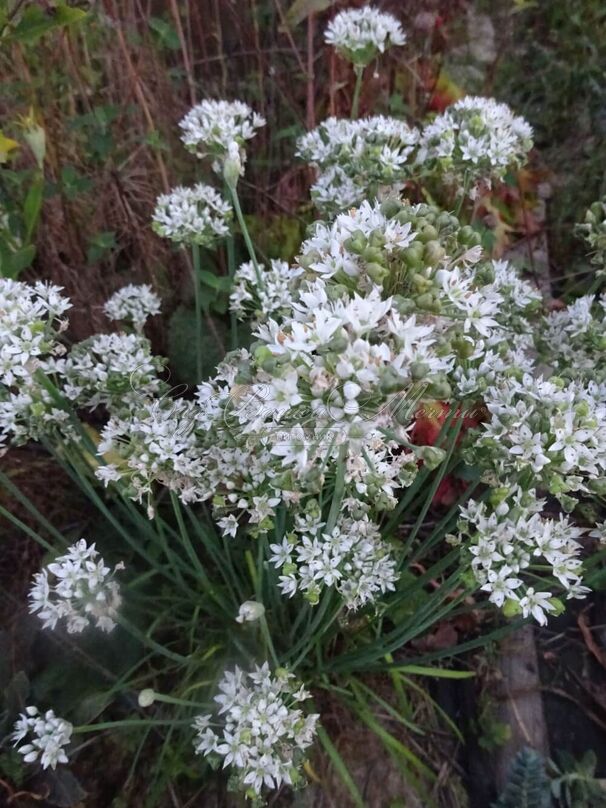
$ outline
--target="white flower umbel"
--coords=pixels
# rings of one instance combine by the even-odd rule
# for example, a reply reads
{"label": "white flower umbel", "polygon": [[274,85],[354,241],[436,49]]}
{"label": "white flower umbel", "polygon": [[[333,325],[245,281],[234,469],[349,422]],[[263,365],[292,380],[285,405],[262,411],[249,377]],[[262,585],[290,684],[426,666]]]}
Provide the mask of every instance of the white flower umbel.
{"label": "white flower umbel", "polygon": [[[8,444],[21,445],[31,440],[36,441],[51,437],[71,442],[79,439],[78,432],[68,410],[62,408],[41,382],[34,378],[27,382],[23,381],[19,386],[18,392],[3,390],[0,384],[0,457]],[[43,363],[44,369],[48,369],[48,362]]]}
{"label": "white flower umbel", "polygon": [[341,517],[335,527],[330,531],[322,521],[295,517],[295,531],[280,543],[269,546],[273,554],[269,561],[282,572],[279,585],[282,593],[291,597],[298,591],[302,592],[310,603],[317,604],[324,587],[335,587],[342,596],[347,609],[356,610],[375,600],[381,595],[394,589],[397,578],[395,559],[391,556],[388,545],[381,539],[379,528],[364,515],[359,519],[353,519],[347,516]]}
{"label": "white flower umbel", "polygon": [[559,612],[562,608],[553,591],[536,592],[529,584],[532,579],[534,585],[539,575],[543,586],[564,590],[568,598],[583,598],[589,590],[582,585],[581,545],[578,541],[587,531],[572,524],[568,518],[560,515],[558,519],[549,519],[540,515],[546,502],[536,498],[535,490],[524,492],[518,488],[494,491],[491,503],[473,501],[461,508],[460,530],[466,537],[466,546],[470,554],[472,572],[482,591],[489,593],[489,600],[511,615],[521,613],[525,617],[532,615],[541,625],[547,622],[546,614]]}
{"label": "white flower umbel", "polygon": [[210,715],[197,716],[193,725],[196,732],[195,751],[231,769],[237,787],[251,797],[259,796],[266,789],[275,789],[284,784],[298,786],[304,781],[301,770],[305,757],[305,750],[313,743],[319,714],[305,715],[299,705],[311,696],[291,674],[281,667],[272,674],[267,662],[248,673],[236,667],[234,671],[226,671],[219,685],[220,694],[214,698],[219,706],[217,719]]}
{"label": "white flower umbel", "polygon": [[0,384],[10,387],[25,380],[29,380],[45,357],[61,355],[63,347],[58,341],[60,333],[67,327],[67,323],[61,319],[72,304],[61,293],[61,287],[39,282],[32,285],[0,277]]}
{"label": "white flower umbel", "polygon": [[16,722],[11,738],[16,746],[25,740],[27,742],[20,745],[17,750],[19,754],[23,755],[24,762],[33,763],[39,760],[43,769],[50,768],[55,769],[58,763],[64,764],[68,762],[68,758],[64,748],[70,743],[73,728],[72,724],[63,719],[56,716],[53,710],[49,710],[42,715],[35,706],[29,706]]}
{"label": "white flower umbel", "polygon": [[129,284],[116,291],[106,302],[104,306],[104,312],[109,319],[126,323],[132,324],[135,330],[140,333],[143,329],[148,318],[160,313],[161,303],[160,299],[148,284],[137,285]]}
{"label": "white flower umbel", "polygon": [[121,410],[131,406],[144,397],[158,393],[163,387],[158,375],[164,367],[164,359],[152,354],[150,342],[141,334],[129,334],[113,333],[97,335],[75,345],[63,364],[63,373],[65,378],[64,391],[67,397],[79,405],[93,409],[102,404],[113,410]]}
{"label": "white flower umbel", "polygon": [[606,382],[606,365],[603,360],[604,352],[606,348],[606,296],[597,297],[592,295],[587,295],[577,299],[564,309],[551,312],[542,319],[536,333],[536,342],[543,359],[561,376],[572,379],[583,379],[587,381]]}
{"label": "white flower umbel", "polygon": [[364,200],[383,196],[400,190],[403,182],[409,177],[414,164],[413,153],[419,138],[419,131],[396,119],[382,116],[376,116],[354,121],[343,119],[329,118],[312,131],[302,136],[297,143],[297,155],[319,169],[320,173],[311,190],[312,198],[319,207],[328,211],[345,209]]}
{"label": "white flower umbel", "polygon": [[182,139],[187,149],[201,158],[208,156],[214,159],[213,168],[217,173],[222,173],[224,161],[228,157],[232,144],[237,144],[239,151],[240,173],[243,173],[243,165],[246,158],[244,147],[246,142],[254,137],[257,129],[265,125],[265,118],[253,111],[249,105],[241,101],[211,100],[204,100],[189,111],[179,124],[182,131]]}
{"label": "white flower umbel", "polygon": [[590,251],[591,261],[597,268],[597,275],[603,275],[606,271],[606,197],[601,200],[594,202],[586,212],[583,222],[576,225],[575,230],[575,234],[582,238],[585,242]]}
{"label": "white flower umbel", "polygon": [[606,410],[601,391],[596,385],[585,386],[576,382],[566,382],[557,376],[547,380],[525,374],[520,382],[513,378],[504,378],[496,385],[488,389],[484,396],[487,408],[492,417],[477,438],[472,451],[476,461],[495,472],[501,480],[519,481],[532,480],[532,485],[546,489],[561,500],[565,508],[574,505],[567,493],[591,490],[594,485],[600,486],[606,467]]}
{"label": "white flower umbel", "polygon": [[[179,494],[185,503],[210,496],[205,487],[201,493],[199,481],[204,478],[204,465],[202,455],[202,447],[197,445],[194,430],[197,411],[193,403],[183,399],[163,399],[140,402],[139,406],[128,415],[112,417],[103,429],[98,451],[102,454],[111,452],[122,461],[118,465],[100,466],[95,474],[106,484],[124,479],[127,484],[130,496],[138,501],[151,497],[153,483],[157,481]],[[150,519],[154,513],[150,506]]]}
{"label": "white flower umbel", "polygon": [[110,632],[114,627],[121,601],[118,583],[114,579],[115,572],[125,567],[121,563],[112,570],[107,566],[93,544],[89,545],[82,539],[68,548],[67,552],[34,576],[34,582],[29,594],[29,610],[43,620],[43,628],[55,629],[59,621],[65,620],[68,633],[80,633],[92,623],[103,632]]}
{"label": "white flower umbel", "polygon": [[428,169],[437,171],[447,181],[451,180],[470,189],[481,182],[489,183],[493,179],[502,179],[507,170],[518,168],[523,165],[532,146],[532,128],[524,119],[513,114],[509,107],[490,98],[468,96],[455,103],[422,130],[417,161]]}
{"label": "white flower umbel", "polygon": [[327,27],[325,34],[326,43],[334,46],[341,55],[356,66],[367,66],[379,53],[383,53],[390,47],[403,45],[406,40],[406,36],[398,20],[392,15],[381,11],[371,6],[365,6],[359,9],[350,9],[339,12],[331,21]]}
{"label": "white flower umbel", "polygon": [[231,205],[212,187],[201,182],[191,187],[176,186],[169,194],[164,194],[158,197],[152,220],[152,227],[157,234],[178,243],[209,247],[229,233],[228,223],[232,215]]}
{"label": "white flower umbel", "polygon": [[268,267],[261,265],[261,269],[263,277],[263,286],[259,286],[256,271],[252,262],[247,262],[240,265],[235,274],[230,299],[230,310],[236,314],[239,319],[251,318],[256,321],[269,317],[280,317],[289,311],[292,303],[295,292],[294,288],[296,281],[303,273],[303,269],[296,266],[289,266],[288,262],[272,259]]}

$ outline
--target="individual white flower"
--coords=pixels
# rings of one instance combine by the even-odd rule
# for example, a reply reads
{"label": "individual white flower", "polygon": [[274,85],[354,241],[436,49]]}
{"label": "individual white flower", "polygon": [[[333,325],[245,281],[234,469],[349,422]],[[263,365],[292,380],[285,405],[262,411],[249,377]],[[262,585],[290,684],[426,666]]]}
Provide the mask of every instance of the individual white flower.
{"label": "individual white flower", "polygon": [[546,625],[548,621],[545,612],[549,613],[556,611],[556,607],[551,601],[551,592],[536,592],[530,587],[526,590],[526,594],[520,599],[520,607],[524,617],[532,616],[541,625]]}
{"label": "individual white flower", "polygon": [[104,311],[108,319],[131,323],[137,332],[141,332],[148,318],[160,313],[161,301],[148,284],[137,285],[129,284],[116,291],[104,304]]}
{"label": "individual white flower", "polygon": [[[222,173],[225,160],[229,155],[232,144],[236,144],[239,150],[238,160],[239,164],[238,173],[243,173],[246,156],[244,148],[246,142],[254,137],[257,129],[265,125],[265,119],[254,111],[245,103],[240,101],[212,100],[207,99],[192,108],[181,121],[179,125],[182,131],[182,139],[187,149],[201,158],[208,156],[214,159],[213,168],[218,173]],[[236,159],[236,155],[232,150],[231,159]]]}
{"label": "individual white flower", "polygon": [[265,608],[262,604],[255,601],[245,601],[240,605],[238,615],[236,618],[236,622],[240,623],[249,622],[255,622],[265,615]]}
{"label": "individual white flower", "polygon": [[89,545],[83,538],[34,576],[34,581],[29,593],[29,611],[36,614],[43,623],[43,628],[55,629],[58,623],[65,618],[68,633],[80,633],[92,623],[104,632],[110,632],[114,627],[121,601],[118,583],[114,579],[114,573],[123,568],[123,564],[117,565],[113,571],[107,566],[93,544]]}
{"label": "individual white flower", "polygon": [[27,742],[18,746],[17,752],[22,755],[25,763],[32,763],[40,760],[43,769],[50,768],[55,769],[58,763],[68,763],[68,758],[64,748],[70,743],[73,730],[73,725],[62,718],[57,717],[52,709],[41,715],[35,706],[29,706],[16,722],[11,736],[15,746],[25,739]]}
{"label": "individual white flower", "polygon": [[278,668],[272,676],[268,662],[248,673],[236,667],[234,671],[226,671],[219,685],[220,694],[214,698],[220,708],[214,725],[221,724],[217,729],[212,729],[213,715],[203,715],[196,717],[193,726],[196,732],[195,752],[222,763],[224,768],[230,766],[237,783],[248,796],[261,795],[264,789],[274,789],[283,784],[296,786],[304,781],[301,769],[306,749],[313,743],[319,714],[305,715],[298,705],[310,697],[289,672]]}
{"label": "individual white flower", "polygon": [[157,234],[178,243],[195,244],[206,247],[211,246],[219,239],[228,235],[229,231],[228,223],[232,215],[231,205],[212,187],[201,182],[191,187],[176,186],[170,193],[158,196],[152,220],[152,227]]}
{"label": "individual white flower", "polygon": [[398,20],[392,15],[381,11],[371,6],[365,6],[359,9],[347,9],[338,13],[331,21],[327,27],[325,34],[325,40],[328,44],[333,45],[342,56],[357,66],[364,66],[370,63],[378,53],[384,53],[389,47],[403,45],[406,40],[406,36]]}

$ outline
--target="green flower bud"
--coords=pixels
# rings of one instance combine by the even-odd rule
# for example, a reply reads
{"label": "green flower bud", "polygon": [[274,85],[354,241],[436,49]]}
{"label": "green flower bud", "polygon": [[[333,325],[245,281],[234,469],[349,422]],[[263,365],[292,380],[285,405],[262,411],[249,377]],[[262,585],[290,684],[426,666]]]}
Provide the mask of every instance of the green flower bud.
{"label": "green flower bud", "polygon": [[417,456],[421,459],[429,470],[434,470],[443,462],[446,456],[446,452],[438,447],[432,446],[424,446],[418,448],[416,451]]}
{"label": "green flower bud", "polygon": [[427,242],[424,252],[424,261],[430,266],[436,266],[446,256],[446,251],[438,241],[434,240]]}
{"label": "green flower bud", "polygon": [[425,244],[431,241],[437,240],[439,235],[437,229],[433,225],[429,224],[424,226],[418,236],[419,241]]}
{"label": "green flower bud", "polygon": [[502,609],[503,613],[506,617],[511,618],[515,617],[521,614],[521,608],[518,601],[513,599],[507,599],[504,604]]}
{"label": "green flower bud", "polygon": [[366,270],[370,278],[378,285],[382,285],[384,281],[389,275],[389,270],[379,264],[375,263],[369,263],[366,268]]}

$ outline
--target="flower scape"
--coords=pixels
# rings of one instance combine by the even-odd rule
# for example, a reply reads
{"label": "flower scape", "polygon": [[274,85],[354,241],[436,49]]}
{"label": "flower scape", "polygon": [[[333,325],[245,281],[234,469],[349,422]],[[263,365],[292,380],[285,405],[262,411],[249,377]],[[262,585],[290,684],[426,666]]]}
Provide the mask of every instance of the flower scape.
{"label": "flower scape", "polygon": [[[46,630],[84,636],[95,631],[132,638],[159,662],[129,723],[171,724],[187,736],[195,766],[228,769],[230,786],[261,806],[273,789],[304,786],[322,720],[316,693],[334,674],[384,670],[385,661],[464,599],[499,626],[516,617],[543,624],[564,610],[566,601],[587,596],[583,564],[593,527],[574,517],[578,503],[603,495],[606,464],[606,379],[599,358],[604,349],[605,297],[592,294],[548,313],[538,290],[511,262],[491,256],[463,203],[523,165],[533,142],[530,124],[493,99],[467,96],[419,128],[392,117],[330,118],[296,140],[296,157],[317,172],[310,194],[322,217],[312,221],[293,261],[258,259],[240,209],[237,185],[262,117],[241,101],[204,100],[179,123],[184,146],[226,181],[222,190],[200,182],[158,196],[151,226],[158,235],[193,253],[196,274],[201,248],[212,250],[231,237],[234,214],[247,247],[247,260],[230,269],[228,301],[231,317],[252,333],[245,347],[235,347],[192,392],[170,390],[163,360],[143,333],[149,319],[160,313],[160,299],[149,284],[118,289],[103,307],[108,320],[123,328],[70,345],[65,337],[70,302],[59,287],[0,278],[0,449],[38,441],[60,462],[108,521],[119,541],[100,556],[101,535],[55,547],[31,584],[28,607]],[[325,40],[358,69],[407,39],[397,19],[368,7],[335,15]],[[66,763],[72,734],[94,731],[95,724],[79,726],[31,706],[17,720],[12,738],[25,762],[53,768]],[[444,529],[427,530],[422,522],[445,475],[457,473],[464,493],[443,520]],[[460,191],[457,211],[419,200],[412,188],[425,177]],[[436,440],[420,443],[414,437],[421,412],[437,403],[446,415]],[[404,618],[394,616],[412,592],[422,596],[434,578],[444,586]],[[583,227],[595,255],[600,245],[601,209],[594,208]],[[141,598],[145,609],[158,620],[140,628]],[[469,412],[481,412],[470,427],[463,422]]]}

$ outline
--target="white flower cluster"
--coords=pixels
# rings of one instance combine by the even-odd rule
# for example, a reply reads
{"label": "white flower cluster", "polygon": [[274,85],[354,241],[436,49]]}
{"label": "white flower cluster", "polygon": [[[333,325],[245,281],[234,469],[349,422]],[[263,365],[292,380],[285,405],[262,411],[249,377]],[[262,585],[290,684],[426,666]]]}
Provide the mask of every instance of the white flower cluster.
{"label": "white flower cluster", "polygon": [[55,437],[70,442],[79,440],[78,431],[72,419],[71,414],[39,380],[35,378],[20,385],[17,392],[7,391],[0,389],[0,456],[5,452],[8,444],[21,445],[31,441],[40,441],[50,437]]}
{"label": "white flower cluster", "polygon": [[585,241],[590,250],[592,264],[598,267],[597,273],[601,275],[606,271],[606,197],[604,199],[594,202],[586,212],[583,222],[576,225],[575,229],[575,233]]}
{"label": "white flower cluster", "polygon": [[160,313],[161,305],[160,299],[148,284],[137,285],[129,284],[116,291],[104,304],[104,312],[109,319],[126,323],[131,323],[137,332],[142,332],[148,318]]}
{"label": "white flower cluster", "polygon": [[254,137],[257,129],[265,125],[265,119],[254,111],[245,103],[240,101],[210,100],[206,99],[192,108],[181,121],[179,125],[182,131],[182,139],[187,149],[201,158],[208,156],[216,158],[213,168],[218,173],[222,172],[223,162],[232,150],[232,144],[237,144],[241,163],[245,160],[244,144]]}
{"label": "white flower cluster", "polygon": [[521,380],[506,378],[485,392],[486,406],[492,417],[476,440],[473,451],[482,464],[493,469],[502,481],[519,482],[525,489],[531,484],[545,489],[560,499],[565,508],[575,504],[568,492],[587,491],[600,484],[606,468],[606,408],[603,389],[593,383],[586,386],[576,382],[566,382],[556,376],[550,379],[534,378],[527,372]]}
{"label": "white flower cluster", "polygon": [[422,130],[417,161],[429,169],[438,169],[445,180],[450,178],[459,185],[471,183],[471,187],[481,182],[490,183],[491,179],[502,179],[507,170],[518,168],[526,162],[527,154],[532,147],[532,129],[524,119],[513,114],[509,107],[490,98],[468,96],[455,103]]}
{"label": "white flower cluster", "polygon": [[354,121],[347,119],[329,118],[312,131],[302,136],[297,143],[297,155],[318,169],[320,173],[311,190],[312,199],[320,209],[328,211],[341,211],[365,201],[399,191],[404,181],[410,176],[414,163],[414,151],[419,139],[419,131],[396,119],[382,116],[375,116]]}
{"label": "white flower cluster", "polygon": [[278,669],[272,674],[267,662],[250,672],[246,672],[237,667],[233,671],[226,671],[219,685],[220,694],[214,698],[219,706],[218,716],[223,716],[222,727],[216,731],[211,727],[213,715],[201,715],[193,722],[196,731],[195,752],[232,767],[236,783],[251,797],[260,796],[264,788],[274,789],[283,784],[298,785],[304,780],[301,771],[306,749],[313,743],[319,714],[305,715],[299,705],[311,696],[295,679],[293,675],[284,669]]}
{"label": "white flower cluster", "polygon": [[273,554],[269,560],[281,571],[279,587],[282,593],[291,597],[298,591],[303,592],[307,600],[314,605],[318,602],[324,587],[335,587],[342,597],[347,609],[356,610],[375,600],[378,596],[394,589],[397,578],[396,563],[390,552],[389,546],[381,539],[378,527],[365,516],[356,520],[342,514],[332,531],[319,519],[295,517],[294,531],[279,544],[272,544],[270,548]]}
{"label": "white flower cluster", "polygon": [[134,497],[138,502],[152,493],[152,483],[156,481],[179,493],[185,502],[195,499],[195,480],[203,475],[201,451],[196,445],[194,430],[196,415],[195,405],[183,399],[157,399],[139,403],[136,410],[124,416],[113,416],[103,429],[99,446],[99,454],[116,453],[122,457],[123,462],[119,467],[112,465],[100,466],[95,474],[106,483],[125,478]]}
{"label": "white flower cluster", "polygon": [[78,405],[93,409],[101,404],[111,409],[120,409],[134,405],[143,397],[159,393],[164,387],[157,374],[162,371],[164,364],[162,358],[152,354],[150,342],[140,334],[111,333],[97,335],[75,345],[61,365],[64,380],[63,391],[67,397]]}
{"label": "white flower cluster", "polygon": [[64,748],[70,743],[73,727],[69,722],[56,716],[52,709],[41,715],[35,706],[29,706],[16,722],[11,736],[15,746],[27,738],[27,743],[20,745],[17,751],[22,755],[25,763],[33,763],[39,759],[43,769],[50,767],[54,770],[58,763],[67,763],[68,759]]}
{"label": "white flower cluster", "polygon": [[566,378],[592,380],[606,383],[606,366],[603,360],[603,356],[606,349],[606,295],[599,296],[587,295],[577,299],[564,309],[552,311],[544,317],[539,326],[536,337],[537,345],[546,362],[550,364],[558,374]]}
{"label": "white flower cluster", "polygon": [[0,455],[4,454],[8,441],[19,444],[31,439],[38,440],[58,430],[65,436],[73,437],[68,414],[57,402],[42,380],[49,374],[54,378],[63,360],[58,359],[66,350],[59,340],[68,323],[63,317],[72,304],[61,294],[61,287],[39,282],[32,285],[0,277]]}
{"label": "white flower cluster", "polygon": [[72,304],[61,293],[61,287],[41,282],[37,282],[32,285],[0,277],[0,384],[9,387],[20,382],[29,380],[35,371],[47,357],[62,354],[63,348],[58,341],[59,335],[66,325],[61,319]]}
{"label": "white flower cluster", "polygon": [[235,273],[232,290],[230,296],[230,310],[236,314],[240,319],[250,318],[257,321],[269,316],[277,318],[289,311],[292,303],[295,280],[302,275],[303,271],[299,266],[289,266],[288,262],[271,259],[268,267],[261,264],[260,268],[263,279],[263,286],[259,285],[256,272],[253,263],[249,261],[240,265]]}
{"label": "white flower cluster", "polygon": [[518,488],[493,491],[493,507],[485,502],[471,502],[461,509],[460,532],[467,537],[466,543],[472,557],[471,570],[482,591],[490,593],[489,600],[510,615],[521,613],[525,617],[532,615],[541,625],[547,622],[546,614],[557,614],[563,608],[551,591],[536,591],[528,582],[548,565],[552,576],[566,592],[567,598],[583,598],[589,590],[581,584],[582,563],[579,554],[582,547],[578,540],[586,531],[573,525],[568,518],[561,515],[558,519],[547,519],[541,515],[546,500],[538,500],[534,489],[523,491]]}
{"label": "white flower cluster", "polygon": [[199,183],[192,187],[176,187],[168,194],[159,195],[152,219],[152,227],[157,234],[178,243],[193,244],[208,247],[229,233],[228,223],[232,214],[231,205],[211,186]]}
{"label": "white flower cluster", "polygon": [[94,621],[95,626],[105,632],[110,632],[114,627],[121,601],[118,583],[114,579],[114,572],[124,568],[123,564],[117,565],[113,571],[107,566],[93,544],[88,545],[85,539],[81,539],[68,548],[67,552],[36,574],[29,595],[29,610],[43,620],[43,628],[55,629],[58,622],[65,619],[68,633],[80,633]]}
{"label": "white flower cluster", "polygon": [[398,20],[392,15],[381,11],[371,6],[365,6],[359,9],[347,9],[338,13],[328,25],[325,34],[326,43],[334,46],[341,55],[356,66],[363,67],[370,63],[379,53],[383,53],[390,47],[403,45],[406,40],[406,36]]}

